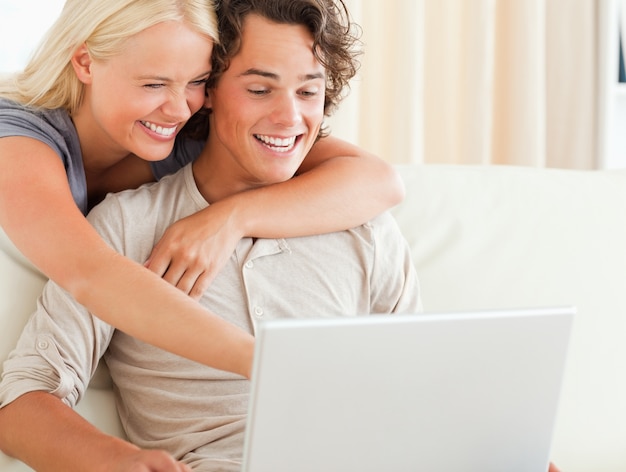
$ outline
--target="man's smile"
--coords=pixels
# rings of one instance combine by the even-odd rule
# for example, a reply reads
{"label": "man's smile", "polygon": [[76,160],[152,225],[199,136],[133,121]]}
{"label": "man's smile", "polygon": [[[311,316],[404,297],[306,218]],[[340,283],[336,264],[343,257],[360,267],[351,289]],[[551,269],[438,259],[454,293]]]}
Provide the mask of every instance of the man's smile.
{"label": "man's smile", "polygon": [[262,143],[273,151],[280,152],[287,152],[293,149],[297,138],[297,136],[293,136],[286,138],[275,137],[266,135],[255,134],[254,137]]}

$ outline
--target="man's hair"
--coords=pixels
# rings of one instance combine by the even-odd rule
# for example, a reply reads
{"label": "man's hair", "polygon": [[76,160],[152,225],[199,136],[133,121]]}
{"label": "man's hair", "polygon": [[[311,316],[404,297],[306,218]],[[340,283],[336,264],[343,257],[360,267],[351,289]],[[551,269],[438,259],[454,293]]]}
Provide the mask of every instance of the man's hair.
{"label": "man's hair", "polygon": [[8,98],[28,106],[51,109],[63,108],[72,113],[81,105],[85,86],[77,78],[71,64],[71,58],[78,48],[85,44],[93,60],[104,60],[122,53],[126,39],[164,21],[182,21],[194,31],[217,43],[218,31],[213,0],[67,0],[59,17],[48,31],[24,70],[0,81],[0,97]]}
{"label": "man's hair", "polygon": [[[207,87],[211,88],[215,86],[233,58],[240,51],[244,22],[249,14],[256,14],[278,24],[304,25],[311,34],[313,39],[313,53],[319,62],[325,67],[326,77],[326,85],[324,105],[324,115],[329,116],[349,91],[349,82],[355,75],[360,64],[357,59],[360,54],[360,27],[351,20],[349,12],[343,0],[216,0],[216,6],[220,36],[220,43],[214,47],[212,58],[212,71]],[[190,135],[199,139],[208,135],[208,115],[206,109],[193,116],[185,129]],[[329,131],[323,127],[320,131],[319,137],[327,135]]]}

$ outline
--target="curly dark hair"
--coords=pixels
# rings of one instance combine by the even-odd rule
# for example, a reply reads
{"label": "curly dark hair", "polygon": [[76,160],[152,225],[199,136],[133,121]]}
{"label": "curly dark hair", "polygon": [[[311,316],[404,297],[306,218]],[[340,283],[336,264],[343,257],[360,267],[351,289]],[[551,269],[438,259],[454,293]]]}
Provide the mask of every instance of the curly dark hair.
{"label": "curly dark hair", "polygon": [[[313,38],[313,52],[316,58],[326,68],[326,87],[324,105],[324,115],[329,116],[349,91],[349,82],[355,75],[360,65],[357,58],[362,53],[360,40],[361,28],[351,20],[349,12],[343,0],[215,0],[220,40],[214,47],[212,58],[212,71],[207,87],[213,88],[240,49],[244,21],[248,14],[257,14],[271,21],[282,24],[304,25],[310,32]],[[203,110],[194,116],[186,126],[187,132],[197,139],[208,136],[208,110]],[[328,129],[323,126],[318,137],[322,137],[328,134]]]}

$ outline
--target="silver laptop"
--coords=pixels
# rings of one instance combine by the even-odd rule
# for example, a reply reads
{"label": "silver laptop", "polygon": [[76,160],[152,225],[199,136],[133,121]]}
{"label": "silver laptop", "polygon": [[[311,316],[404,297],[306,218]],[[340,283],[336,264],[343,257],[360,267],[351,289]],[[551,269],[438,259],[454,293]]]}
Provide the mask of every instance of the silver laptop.
{"label": "silver laptop", "polygon": [[574,311],[572,306],[540,309],[409,315],[376,315],[359,317],[278,320],[263,322],[257,332],[256,351],[244,452],[243,472],[490,472],[546,472],[549,463],[551,441]]}

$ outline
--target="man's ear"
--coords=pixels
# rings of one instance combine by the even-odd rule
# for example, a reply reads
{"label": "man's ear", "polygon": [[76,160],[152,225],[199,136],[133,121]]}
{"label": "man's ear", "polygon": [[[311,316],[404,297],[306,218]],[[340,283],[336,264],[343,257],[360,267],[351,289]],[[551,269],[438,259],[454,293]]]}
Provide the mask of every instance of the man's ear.
{"label": "man's ear", "polygon": [[88,50],[85,43],[76,50],[71,59],[71,63],[76,75],[80,82],[84,84],[91,84],[92,80],[92,74],[91,70],[92,60]]}

